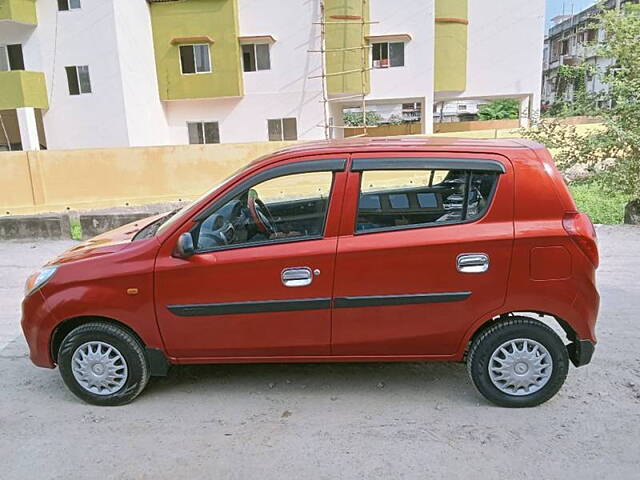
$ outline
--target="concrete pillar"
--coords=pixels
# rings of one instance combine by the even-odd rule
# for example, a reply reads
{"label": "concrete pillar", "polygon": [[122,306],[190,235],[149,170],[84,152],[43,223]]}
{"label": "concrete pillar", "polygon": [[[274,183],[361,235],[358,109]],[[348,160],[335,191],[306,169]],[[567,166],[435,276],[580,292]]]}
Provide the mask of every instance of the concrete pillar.
{"label": "concrete pillar", "polygon": [[433,110],[434,100],[433,96],[429,97],[422,98],[422,114],[423,130],[424,134],[428,135],[432,135],[434,131],[433,118]]}
{"label": "concrete pillar", "polygon": [[530,119],[531,111],[532,107],[531,102],[531,96],[526,96],[521,99],[519,114],[519,121],[520,127],[527,128],[531,125]]}
{"label": "concrete pillar", "polygon": [[40,146],[34,108],[30,107],[24,107],[22,108],[17,108],[16,110],[22,146],[22,150],[26,151],[31,150],[39,150]]}

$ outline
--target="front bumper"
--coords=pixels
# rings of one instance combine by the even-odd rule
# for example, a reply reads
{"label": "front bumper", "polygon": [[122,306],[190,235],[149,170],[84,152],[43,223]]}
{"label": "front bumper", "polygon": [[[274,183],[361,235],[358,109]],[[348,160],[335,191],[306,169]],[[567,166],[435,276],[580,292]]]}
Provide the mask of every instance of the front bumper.
{"label": "front bumper", "polygon": [[52,330],[52,325],[56,324],[52,319],[52,315],[47,306],[42,292],[38,290],[24,299],[22,303],[22,313],[21,326],[30,351],[30,359],[36,366],[48,368],[54,368],[55,364],[51,354],[50,342]]}
{"label": "front bumper", "polygon": [[595,349],[595,343],[588,340],[582,340],[576,339],[575,341],[567,345],[568,354],[574,366],[579,367],[590,363],[592,357]]}

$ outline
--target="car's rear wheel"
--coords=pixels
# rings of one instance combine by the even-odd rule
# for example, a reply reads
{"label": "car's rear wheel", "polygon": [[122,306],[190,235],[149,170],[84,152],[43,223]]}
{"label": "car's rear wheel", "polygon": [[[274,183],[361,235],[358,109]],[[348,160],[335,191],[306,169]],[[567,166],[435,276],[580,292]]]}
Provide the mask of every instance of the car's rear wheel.
{"label": "car's rear wheel", "polygon": [[142,345],[130,332],[113,324],[98,322],[92,322],[76,328],[65,337],[58,352],[58,363],[63,380],[69,389],[82,400],[92,404],[106,406],[122,405],[130,402],[142,392],[149,379],[149,370]]}
{"label": "car's rear wheel", "polygon": [[564,383],[568,369],[568,356],[566,348],[559,336],[548,326],[538,321],[524,317],[510,317],[509,320],[499,322],[482,332],[472,343],[467,359],[467,368],[473,383],[483,396],[497,405],[509,407],[529,407],[541,404],[554,396]]}

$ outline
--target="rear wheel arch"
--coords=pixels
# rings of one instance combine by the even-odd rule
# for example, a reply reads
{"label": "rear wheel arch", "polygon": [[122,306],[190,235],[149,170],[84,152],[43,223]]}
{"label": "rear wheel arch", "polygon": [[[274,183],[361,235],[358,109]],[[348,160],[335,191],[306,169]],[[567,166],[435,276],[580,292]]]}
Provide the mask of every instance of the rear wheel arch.
{"label": "rear wheel arch", "polygon": [[465,337],[464,341],[463,360],[467,357],[470,348],[475,339],[479,337],[485,331],[500,322],[505,321],[514,316],[530,318],[552,327],[555,326],[560,327],[564,332],[569,342],[575,342],[578,338],[577,333],[567,321],[551,313],[538,311],[510,311],[498,314],[487,319],[478,325],[472,327]]}

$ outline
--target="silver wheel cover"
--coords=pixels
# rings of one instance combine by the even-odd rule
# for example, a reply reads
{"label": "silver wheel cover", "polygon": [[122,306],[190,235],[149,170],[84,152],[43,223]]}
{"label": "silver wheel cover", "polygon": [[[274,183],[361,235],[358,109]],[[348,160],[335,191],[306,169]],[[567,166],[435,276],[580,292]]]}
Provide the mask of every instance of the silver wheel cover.
{"label": "silver wheel cover", "polygon": [[126,362],[123,356],[114,346],[98,341],[91,341],[80,345],[73,354],[71,362],[72,372],[74,377],[80,386],[90,393],[98,395],[110,395],[122,389],[128,379],[128,370]]}
{"label": "silver wheel cover", "polygon": [[488,366],[489,376],[494,386],[504,393],[515,396],[523,396],[532,394],[543,388],[551,377],[553,369],[553,362],[550,354],[544,346],[535,340],[519,338],[507,341],[498,347],[491,356]]}

